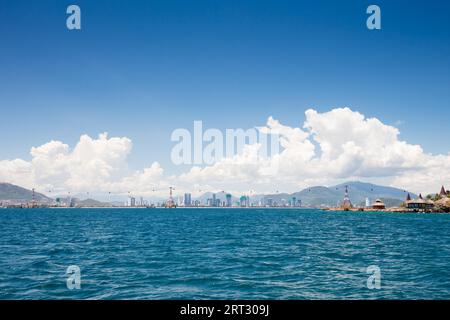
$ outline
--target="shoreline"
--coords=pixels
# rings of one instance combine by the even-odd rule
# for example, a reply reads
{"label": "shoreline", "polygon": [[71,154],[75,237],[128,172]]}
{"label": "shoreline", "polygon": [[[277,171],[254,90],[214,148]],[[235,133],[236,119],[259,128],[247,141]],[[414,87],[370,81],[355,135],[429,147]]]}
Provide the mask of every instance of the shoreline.
{"label": "shoreline", "polygon": [[61,210],[68,209],[66,210],[75,209],[123,209],[127,210],[134,209],[166,209],[171,210],[175,209],[188,210],[203,209],[201,210],[212,209],[224,210],[229,209],[234,210],[238,209],[251,210],[269,210],[273,209],[282,210],[318,210],[324,212],[333,212],[342,213],[346,212],[361,213],[382,213],[405,214],[449,214],[449,212],[429,210],[423,211],[425,210],[402,209],[396,208],[391,210],[389,209],[380,210],[368,208],[356,208],[348,210],[344,210],[339,208],[303,207],[209,207],[205,206],[199,207],[184,207],[184,206],[168,208],[169,207],[146,207],[138,206],[134,207],[124,206],[114,206],[100,207],[94,206],[90,207],[86,206],[80,207],[55,207],[57,206],[29,207],[12,206],[10,207],[0,207],[0,209],[52,209]]}

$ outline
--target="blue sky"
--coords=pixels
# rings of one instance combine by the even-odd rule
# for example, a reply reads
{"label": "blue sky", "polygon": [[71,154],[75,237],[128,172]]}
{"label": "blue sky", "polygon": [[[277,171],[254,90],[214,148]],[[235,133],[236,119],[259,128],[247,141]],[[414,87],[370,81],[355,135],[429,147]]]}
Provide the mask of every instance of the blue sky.
{"label": "blue sky", "polygon": [[[346,106],[399,128],[403,139],[413,144],[420,144],[426,152],[446,154],[450,149],[450,142],[447,138],[450,113],[450,4],[446,1],[269,1],[262,0],[211,1],[10,1],[0,0],[0,98],[2,147],[0,151],[0,159],[29,158],[29,149],[55,139],[74,146],[83,132],[95,137],[106,130],[111,136],[126,136],[133,140],[133,150],[129,159],[130,166],[137,169],[157,160],[170,170],[177,171],[170,163],[170,133],[177,128],[192,128],[193,120],[203,120],[205,126],[217,128],[248,128],[264,124],[270,115],[289,126],[299,126],[303,123],[305,109],[312,108],[324,113],[334,107]],[[69,4],[78,4],[82,11],[82,31],[70,31],[65,27],[66,9]],[[382,31],[369,31],[366,27],[366,7],[371,4],[380,5],[382,13]]]}

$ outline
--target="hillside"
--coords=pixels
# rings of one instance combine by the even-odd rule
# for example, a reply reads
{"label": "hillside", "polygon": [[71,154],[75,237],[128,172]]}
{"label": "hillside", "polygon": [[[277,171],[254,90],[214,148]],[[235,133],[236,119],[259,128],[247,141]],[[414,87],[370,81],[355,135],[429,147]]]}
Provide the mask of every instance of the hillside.
{"label": "hillside", "polygon": [[[303,206],[319,206],[323,205],[328,206],[335,206],[343,199],[345,191],[345,186],[348,186],[349,197],[353,204],[358,205],[364,205],[367,197],[372,202],[377,199],[381,199],[389,206],[397,206],[403,201],[404,201],[408,192],[404,190],[391,187],[381,186],[369,183],[359,182],[349,182],[329,187],[320,186],[308,188],[296,193],[288,194],[279,194],[265,195],[264,198],[270,198],[279,203],[283,200],[287,201],[295,197],[301,200]],[[415,194],[410,192],[411,197],[418,197]]]}
{"label": "hillside", "polygon": [[[348,186],[349,196],[353,204],[358,206],[364,205],[367,197],[372,202],[379,198],[389,207],[393,206],[397,206],[405,199],[408,192],[405,190],[368,183],[358,182],[349,182],[330,187],[320,186],[311,187],[294,193],[281,193],[264,195],[260,194],[251,196],[251,202],[257,202],[262,199],[265,204],[268,198],[279,204],[290,201],[294,197],[302,202],[302,206],[309,206],[313,207],[324,206],[335,206],[343,200],[346,185]],[[26,202],[32,200],[32,191],[9,183],[0,183],[0,201],[17,202]],[[102,207],[112,205],[92,199],[81,200],[74,197],[72,200],[75,206],[88,207]],[[40,193],[35,192],[35,200],[39,202],[52,202],[52,199]],[[212,198],[212,193],[208,192],[193,200],[198,199],[202,200],[202,203],[206,203],[206,199]],[[215,198],[225,201],[226,192],[217,192]],[[238,202],[240,195],[234,194],[232,198],[233,203]],[[414,198],[418,196],[410,192],[410,196]]]}
{"label": "hillside", "polygon": [[[348,186],[349,195],[350,199],[354,205],[361,206],[365,205],[366,198],[369,198],[371,203],[380,198],[388,207],[397,206],[401,204],[405,199],[408,191],[396,188],[378,185],[356,181],[357,182],[349,182],[330,187],[320,186],[315,186],[293,193],[259,194],[251,196],[251,202],[257,202],[261,200],[266,203],[268,198],[273,200],[271,201],[280,204],[284,202],[286,203],[294,197],[298,200],[302,200],[302,206],[310,206],[314,207],[323,206],[335,206],[342,201],[345,191],[345,187]],[[212,193],[208,192],[193,200],[200,200],[205,204],[207,199],[212,197]],[[226,192],[218,192],[215,197],[225,202],[225,196]],[[240,195],[234,194],[232,198],[233,203],[239,201]],[[410,192],[411,197],[418,197],[415,194]]]}
{"label": "hillside", "polygon": [[86,199],[82,200],[74,198],[72,201],[76,207],[109,207],[112,205],[109,203],[103,202],[93,199]]}
{"label": "hillside", "polygon": [[[19,201],[31,201],[33,198],[33,192],[30,190],[8,183],[0,183],[0,201],[10,201],[14,202]],[[34,199],[39,202],[51,202],[52,199],[40,193],[35,192],[35,196]]]}

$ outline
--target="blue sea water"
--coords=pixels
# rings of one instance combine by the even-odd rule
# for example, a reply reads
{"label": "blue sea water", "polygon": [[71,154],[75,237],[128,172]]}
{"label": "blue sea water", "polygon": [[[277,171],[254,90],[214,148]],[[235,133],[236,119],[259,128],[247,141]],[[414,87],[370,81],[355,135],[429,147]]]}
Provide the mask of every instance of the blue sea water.
{"label": "blue sea water", "polygon": [[[450,215],[438,214],[412,214],[329,212],[301,209],[22,209],[0,209],[0,299],[450,299]],[[66,270],[72,264],[81,268],[81,289],[68,290],[66,283],[67,277]],[[366,268],[371,265],[379,266],[381,273],[381,289],[368,289]]]}

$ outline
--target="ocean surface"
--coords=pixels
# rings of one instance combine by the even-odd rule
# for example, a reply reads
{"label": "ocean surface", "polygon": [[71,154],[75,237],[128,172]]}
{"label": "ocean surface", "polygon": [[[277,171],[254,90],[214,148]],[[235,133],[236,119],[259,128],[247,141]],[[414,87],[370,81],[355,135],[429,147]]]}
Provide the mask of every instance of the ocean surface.
{"label": "ocean surface", "polygon": [[[450,214],[412,214],[329,212],[303,209],[0,209],[0,299],[450,299]],[[80,267],[81,288],[70,290],[67,286],[67,268],[73,265]],[[380,289],[368,289],[367,282],[370,275],[366,271],[369,266],[380,267]]]}

